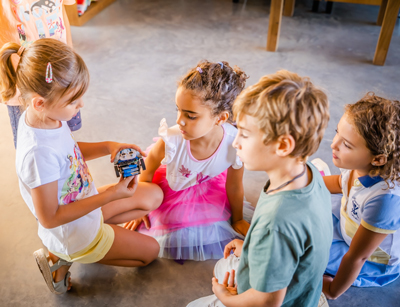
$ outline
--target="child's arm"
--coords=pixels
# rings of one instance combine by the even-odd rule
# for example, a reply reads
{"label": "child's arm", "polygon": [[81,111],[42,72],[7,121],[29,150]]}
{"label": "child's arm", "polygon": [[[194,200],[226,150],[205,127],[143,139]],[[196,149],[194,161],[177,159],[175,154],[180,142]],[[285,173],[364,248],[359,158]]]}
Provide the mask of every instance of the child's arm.
{"label": "child's arm", "polygon": [[165,156],[165,142],[160,138],[153,147],[145,160],[146,170],[141,173],[139,179],[140,182],[152,182],[153,177],[155,172],[158,168],[160,166],[161,162]]}
{"label": "child's arm", "polygon": [[130,197],[135,193],[138,181],[136,177],[130,177],[123,179],[121,178],[119,183],[103,192],[87,198],[64,205],[59,205],[57,196],[58,186],[57,180],[47,184],[45,184],[31,190],[32,199],[35,209],[36,215],[41,225],[46,228],[54,228],[73,221],[108,203],[118,199]]}
{"label": "child's arm", "polygon": [[334,279],[324,276],[323,291],[328,299],[336,299],[350,287],[360,272],[365,262],[372,254],[385,238],[387,234],[373,232],[360,225],[350,245],[348,252],[343,257],[338,271]]}
{"label": "child's arm", "polygon": [[282,305],[284,299],[286,294],[287,288],[284,288],[274,292],[268,293],[261,292],[254,289],[250,289],[238,295],[237,292],[233,291],[233,287],[228,288],[227,275],[224,280],[223,284],[219,284],[217,279],[213,277],[212,283],[213,287],[212,289],[215,294],[222,303],[227,307],[262,307],[266,306],[271,307],[278,307]]}
{"label": "child's arm", "polygon": [[[162,160],[165,156],[165,142],[160,138],[153,147],[145,160],[146,170],[142,171],[139,177],[139,182],[147,182],[151,183],[155,172],[160,165]],[[146,215],[141,218],[136,219],[124,224],[124,228],[128,229],[133,231],[137,229],[142,222],[144,223],[146,228],[148,229],[151,227],[149,219],[147,215]]]}
{"label": "child's arm", "polygon": [[231,207],[232,217],[232,228],[239,233],[245,236],[249,228],[250,224],[243,219],[243,205],[244,195],[243,184],[243,180],[244,166],[239,169],[235,169],[231,166],[228,170],[227,174],[226,187],[227,196]]}
{"label": "child's arm", "polygon": [[332,194],[338,194],[342,193],[341,180],[341,175],[332,175],[330,176],[323,176],[323,179],[325,184],[327,188],[330,192]]}
{"label": "child's arm", "polygon": [[140,152],[143,156],[147,155],[136,145],[108,141],[103,142],[90,143],[82,142],[77,142],[82,154],[86,161],[92,160],[106,155],[111,154],[111,161],[112,163],[116,155],[120,150],[128,148],[132,148]]}

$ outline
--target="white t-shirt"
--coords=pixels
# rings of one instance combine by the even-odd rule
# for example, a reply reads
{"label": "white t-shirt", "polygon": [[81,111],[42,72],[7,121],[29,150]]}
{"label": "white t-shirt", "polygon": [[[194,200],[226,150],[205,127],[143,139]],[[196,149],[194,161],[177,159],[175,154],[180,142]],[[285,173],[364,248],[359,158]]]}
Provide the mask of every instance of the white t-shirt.
{"label": "white t-shirt", "polygon": [[[16,167],[22,196],[32,213],[37,218],[31,195],[31,190],[42,185],[56,181],[58,182],[57,200],[59,205],[66,205],[77,200],[98,194],[89,170],[78,146],[66,122],[62,122],[62,126],[57,129],[39,129],[28,126],[25,121],[25,111],[19,121],[16,158]],[[50,229],[46,229],[39,223],[38,234],[44,244],[49,250],[68,255],[72,254],[83,249],[91,243],[99,230],[101,219],[101,209],[99,208],[86,215],[69,223]]]}
{"label": "white t-shirt", "polygon": [[203,182],[208,180],[222,173],[231,166],[235,169],[241,169],[242,163],[236,154],[236,150],[232,145],[236,135],[237,129],[228,123],[222,125],[224,132],[223,138],[218,148],[212,156],[204,160],[197,160],[192,156],[190,148],[190,141],[184,139],[180,133],[178,125],[168,128],[165,118],[160,123],[159,134],[165,142],[165,157],[160,164],[167,165],[166,178],[171,189],[175,191],[179,191]]}

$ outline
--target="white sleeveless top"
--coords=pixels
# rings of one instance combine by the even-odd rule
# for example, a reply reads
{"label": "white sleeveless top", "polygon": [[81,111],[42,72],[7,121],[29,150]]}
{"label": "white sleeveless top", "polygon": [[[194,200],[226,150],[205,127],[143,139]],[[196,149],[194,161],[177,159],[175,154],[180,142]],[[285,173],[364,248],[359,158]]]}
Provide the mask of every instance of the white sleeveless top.
{"label": "white sleeveless top", "polygon": [[236,154],[236,150],[232,145],[237,133],[237,129],[229,123],[222,124],[224,132],[223,138],[218,148],[212,156],[204,160],[198,160],[192,156],[190,148],[190,141],[184,139],[179,129],[178,125],[168,128],[165,118],[161,120],[158,133],[165,143],[165,157],[160,164],[167,165],[166,176],[170,188],[175,191],[180,191],[208,180],[222,173],[231,166],[235,169],[241,169],[242,163]]}

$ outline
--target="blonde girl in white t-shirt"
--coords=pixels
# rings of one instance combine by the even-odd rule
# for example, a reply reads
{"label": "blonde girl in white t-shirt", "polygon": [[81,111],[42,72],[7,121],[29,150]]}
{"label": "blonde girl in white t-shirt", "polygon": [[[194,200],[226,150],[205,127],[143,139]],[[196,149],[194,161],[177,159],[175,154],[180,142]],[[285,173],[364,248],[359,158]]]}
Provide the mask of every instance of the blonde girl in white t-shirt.
{"label": "blonde girl in white t-shirt", "polygon": [[[79,98],[86,92],[89,82],[89,72],[81,57],[64,43],[51,39],[41,39],[36,41],[26,49],[15,43],[7,43],[0,51],[0,94],[4,100],[14,96],[18,86],[23,102],[27,108],[21,117],[17,142],[16,164],[21,193],[27,205],[38,221],[38,235],[49,251],[48,258],[42,248],[33,254],[49,288],[53,293],[62,294],[71,288],[69,268],[73,262],[88,263],[98,262],[103,264],[134,267],[147,265],[156,258],[159,251],[159,244],[152,238],[115,225],[140,217],[159,206],[163,197],[162,191],[157,185],[150,183],[138,183],[137,177],[122,178],[119,183],[96,189],[85,161],[111,154],[111,162],[121,149],[130,148],[140,150],[136,145],[111,142],[89,143],[76,142],[66,123],[84,106]],[[11,62],[11,56],[18,53],[21,59],[15,71]],[[51,268],[48,259],[54,264]]]}

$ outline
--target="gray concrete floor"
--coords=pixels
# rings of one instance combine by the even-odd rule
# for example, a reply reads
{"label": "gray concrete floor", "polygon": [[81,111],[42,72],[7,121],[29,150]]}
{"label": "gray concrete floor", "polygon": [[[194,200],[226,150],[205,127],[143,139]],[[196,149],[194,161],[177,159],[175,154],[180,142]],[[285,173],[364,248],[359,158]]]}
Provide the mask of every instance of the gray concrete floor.
{"label": "gray concrete floor", "polygon": [[[331,121],[316,156],[326,159],[332,168],[330,145],[336,125],[342,114],[344,105],[355,102],[369,90],[386,97],[399,99],[400,27],[397,22],[385,67],[371,65],[380,29],[375,23],[379,7],[335,3],[332,15],[310,13],[312,0],[297,1],[294,18],[283,17],[279,49],[277,53],[265,52],[270,1],[250,0],[234,4],[229,0],[212,1],[208,0],[119,0],[82,27],[72,29],[75,50],[84,58],[91,72],[91,86],[84,98],[85,106],[82,111],[83,128],[75,134],[78,140],[87,141],[112,140],[135,143],[145,148],[156,134],[160,119],[166,117],[170,125],[174,124],[175,112],[174,95],[178,78],[200,60],[227,61],[232,65],[238,65],[250,75],[249,84],[254,84],[262,76],[283,68],[308,76],[327,91],[331,102]],[[14,164],[15,153],[6,108],[0,106],[0,158],[3,164],[0,182],[1,207],[0,224],[0,306],[184,306],[193,299],[211,294],[211,278],[214,261],[179,263],[161,258],[145,268],[123,268],[74,264],[71,269],[74,286],[71,292],[62,296],[55,296],[48,292],[31,254],[42,245],[37,235],[37,223],[20,196]],[[400,292],[400,280],[380,289],[350,289],[336,301],[330,302],[330,306],[399,306]],[[107,157],[88,163],[97,186],[117,181]],[[245,189],[247,198],[254,204],[266,178],[265,174],[245,172]]]}

